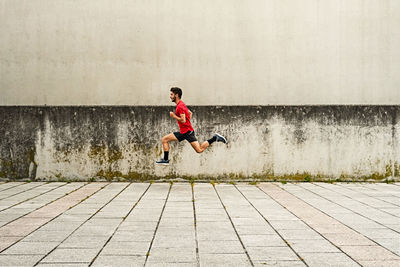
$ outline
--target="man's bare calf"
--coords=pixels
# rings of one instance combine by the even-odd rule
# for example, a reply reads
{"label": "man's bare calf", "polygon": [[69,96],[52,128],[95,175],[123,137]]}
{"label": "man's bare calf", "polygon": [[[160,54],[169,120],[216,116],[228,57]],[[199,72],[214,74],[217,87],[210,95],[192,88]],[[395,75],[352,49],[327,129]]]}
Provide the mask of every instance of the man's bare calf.
{"label": "man's bare calf", "polygon": [[206,150],[209,146],[210,145],[208,141],[203,142],[200,146],[200,143],[197,141],[190,143],[191,145],[197,153],[201,153]]}

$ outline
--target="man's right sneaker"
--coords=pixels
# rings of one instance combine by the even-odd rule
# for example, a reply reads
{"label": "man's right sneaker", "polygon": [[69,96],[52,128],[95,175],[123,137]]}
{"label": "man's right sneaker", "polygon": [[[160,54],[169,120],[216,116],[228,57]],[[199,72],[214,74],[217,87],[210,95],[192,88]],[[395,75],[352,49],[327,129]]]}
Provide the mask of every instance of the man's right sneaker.
{"label": "man's right sneaker", "polygon": [[156,164],[159,165],[165,165],[165,166],[169,165],[169,160],[166,160],[162,158],[158,161],[156,161]]}
{"label": "man's right sneaker", "polygon": [[215,133],[217,143],[218,142],[222,142],[226,144],[227,142],[226,138],[221,135],[217,133]]}

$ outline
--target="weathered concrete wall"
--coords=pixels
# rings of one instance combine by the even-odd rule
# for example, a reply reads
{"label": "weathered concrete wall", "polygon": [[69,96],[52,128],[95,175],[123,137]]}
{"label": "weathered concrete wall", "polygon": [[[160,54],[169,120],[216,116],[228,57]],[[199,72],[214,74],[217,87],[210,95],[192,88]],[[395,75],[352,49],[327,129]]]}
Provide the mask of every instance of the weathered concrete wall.
{"label": "weathered concrete wall", "polygon": [[0,107],[0,176],[12,178],[61,179],[88,179],[99,176],[110,178],[115,176],[136,179],[154,179],[158,177],[227,178],[244,178],[249,177],[302,179],[306,176],[326,178],[372,178],[379,179],[389,176],[400,176],[400,106],[195,106],[189,107],[194,111],[193,123],[199,141],[207,140],[215,131],[224,134],[230,142],[227,146],[220,143],[214,144],[202,154],[196,154],[186,141],[171,146],[172,166],[165,167],[155,166],[154,162],[162,153],[160,140],[163,135],[177,130],[177,123],[169,117],[169,111],[174,110],[173,106],[130,107],[126,106],[95,106],[89,107]]}
{"label": "weathered concrete wall", "polygon": [[[400,0],[248,0],[177,0],[169,1],[151,0],[141,1],[119,0],[0,0],[0,177],[49,179],[123,176],[134,179],[169,176],[180,177],[279,177],[284,175],[294,178],[303,176],[377,178],[393,175],[399,176],[400,152],[400,74]],[[161,155],[160,137],[178,127],[167,112],[173,109],[168,97],[170,86],[183,87],[185,102],[193,105],[195,126],[200,140],[206,140],[216,131],[223,133],[231,140],[228,146],[217,144],[203,154],[197,156],[187,143],[172,146],[172,166],[157,169],[153,162]]]}
{"label": "weathered concrete wall", "polygon": [[400,33],[400,0],[225,0],[148,0],[144,1],[118,0],[0,0],[0,105],[168,105],[168,89],[172,86],[183,87],[186,102],[195,105],[283,105],[324,104],[400,104]]}

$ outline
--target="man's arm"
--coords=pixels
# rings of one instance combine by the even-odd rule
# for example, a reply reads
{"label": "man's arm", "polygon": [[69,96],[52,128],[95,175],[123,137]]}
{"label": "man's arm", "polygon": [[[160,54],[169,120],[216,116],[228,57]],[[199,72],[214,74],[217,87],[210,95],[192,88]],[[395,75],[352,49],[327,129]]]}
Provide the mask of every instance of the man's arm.
{"label": "man's arm", "polygon": [[188,109],[189,113],[189,120],[191,120],[193,113],[189,110]]}
{"label": "man's arm", "polygon": [[182,123],[185,123],[186,121],[186,117],[184,113],[179,117],[174,113],[172,112],[170,112],[170,116],[175,119]]}

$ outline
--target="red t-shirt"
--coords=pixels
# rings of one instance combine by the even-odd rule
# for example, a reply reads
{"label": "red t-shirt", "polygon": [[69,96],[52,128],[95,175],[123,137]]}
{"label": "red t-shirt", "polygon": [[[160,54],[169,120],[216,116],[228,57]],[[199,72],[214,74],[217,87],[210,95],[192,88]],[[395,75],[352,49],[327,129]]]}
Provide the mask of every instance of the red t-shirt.
{"label": "red t-shirt", "polygon": [[180,100],[177,105],[175,114],[179,117],[182,115],[180,114],[185,114],[186,120],[185,124],[178,121],[177,120],[180,129],[180,133],[184,134],[185,133],[189,131],[194,131],[194,130],[190,122],[189,111],[187,107],[182,100]]}

